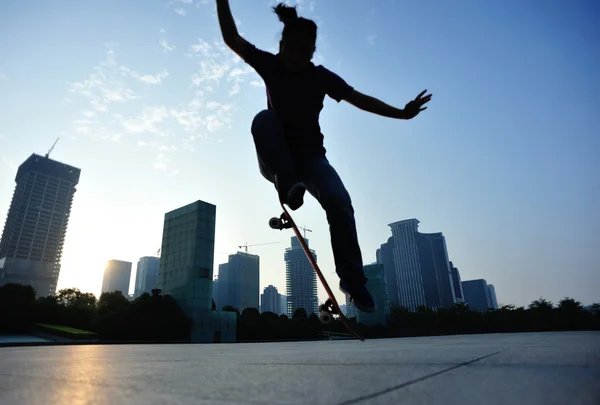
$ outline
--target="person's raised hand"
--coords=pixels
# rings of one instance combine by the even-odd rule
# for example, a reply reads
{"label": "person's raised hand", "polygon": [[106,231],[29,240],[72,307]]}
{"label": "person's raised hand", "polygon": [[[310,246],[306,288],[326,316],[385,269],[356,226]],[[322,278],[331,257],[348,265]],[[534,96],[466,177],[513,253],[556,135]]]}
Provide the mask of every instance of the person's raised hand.
{"label": "person's raised hand", "polygon": [[404,109],[405,113],[405,119],[411,119],[418,115],[422,111],[426,110],[428,108],[422,106],[431,100],[432,95],[430,94],[423,97],[427,90],[424,90],[413,100],[407,103]]}

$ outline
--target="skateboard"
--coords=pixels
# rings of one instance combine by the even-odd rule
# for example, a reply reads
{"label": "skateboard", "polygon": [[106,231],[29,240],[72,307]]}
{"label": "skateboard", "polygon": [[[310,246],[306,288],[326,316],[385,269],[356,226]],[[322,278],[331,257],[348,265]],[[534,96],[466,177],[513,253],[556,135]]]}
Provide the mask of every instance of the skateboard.
{"label": "skateboard", "polygon": [[333,315],[337,314],[345,327],[349,331],[357,338],[364,342],[365,338],[352,329],[349,324],[329,286],[308,248],[304,239],[301,235],[299,230],[283,203],[280,202],[283,212],[279,217],[272,217],[269,221],[269,225],[272,229],[276,229],[280,230],[292,228],[296,235],[305,253],[326,291],[329,297],[327,301],[319,306],[319,320],[324,324],[329,324],[334,321]]}

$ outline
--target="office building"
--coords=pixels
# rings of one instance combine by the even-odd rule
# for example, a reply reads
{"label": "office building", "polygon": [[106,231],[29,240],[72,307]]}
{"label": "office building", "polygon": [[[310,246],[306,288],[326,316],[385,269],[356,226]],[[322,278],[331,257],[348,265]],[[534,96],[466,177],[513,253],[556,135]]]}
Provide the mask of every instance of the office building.
{"label": "office building", "polygon": [[382,264],[385,272],[385,276],[387,292],[390,307],[391,306],[400,306],[399,289],[397,282],[396,269],[393,252],[394,244],[393,237],[389,237],[386,243],[382,244],[376,252],[376,259],[377,263]]}
{"label": "office building", "polygon": [[280,294],[280,301],[281,299],[280,310],[279,315],[287,315],[287,295]]}
{"label": "office building", "polygon": [[275,286],[271,285],[265,287],[261,296],[261,312],[272,312],[278,315],[282,313],[281,302],[281,296]]}
{"label": "office building", "polygon": [[15,179],[16,184],[0,242],[0,286],[9,283],[15,283],[32,286],[38,298],[55,294],[60,271],[62,253],[73,200],[82,170],[49,158],[47,154],[43,156],[33,154],[18,167]]}
{"label": "office building", "polygon": [[482,312],[486,312],[493,307],[487,282],[483,279],[476,279],[474,280],[462,281],[462,285],[465,301],[468,305],[470,310],[473,310]]}
{"label": "office building", "polygon": [[415,235],[415,241],[419,256],[419,261],[425,298],[425,305],[430,308],[453,307],[455,302],[455,295],[449,263],[445,238],[441,232],[435,233],[423,233],[417,232]]}
{"label": "office building", "polygon": [[357,309],[350,300],[348,296],[344,294],[345,300],[345,310],[344,315],[348,318],[356,317],[357,315],[358,310]]}
{"label": "office building", "polygon": [[259,286],[260,278],[259,271],[260,263],[259,256],[243,252],[239,252],[229,256],[227,263],[219,265],[218,291],[219,305],[223,306],[230,305],[242,312],[245,308],[259,308],[259,297],[260,293]]}
{"label": "office building", "polygon": [[398,297],[399,305],[407,308],[412,311],[416,311],[417,307],[422,305],[426,305],[425,295],[417,245],[415,238],[418,232],[418,225],[420,221],[416,219],[408,219],[389,224],[392,232],[393,248],[393,258],[398,289]]}
{"label": "office building", "polygon": [[461,281],[460,273],[457,267],[456,268],[451,260],[449,263],[451,269],[452,279],[456,302],[464,302],[464,294]]}
{"label": "office building", "polygon": [[145,256],[140,258],[137,264],[137,266],[134,293],[133,297],[137,298],[144,293],[151,294],[152,289],[156,289],[158,284],[158,274],[160,261],[160,257],[149,256]]}
{"label": "office building", "polygon": [[170,295],[192,322],[191,342],[234,342],[236,338],[236,314],[230,312],[212,311],[212,294],[215,225],[216,219],[216,206],[202,201],[197,201],[165,214],[164,220],[158,288],[165,294]]}
{"label": "office building", "polygon": [[[318,314],[317,278],[316,274],[297,237],[293,236],[291,239],[291,247],[286,249],[284,256],[286,267],[287,308],[287,316],[292,317],[295,311],[300,308],[304,308],[308,317],[312,313]],[[317,256],[314,250],[310,249],[309,241],[305,238],[304,240],[316,263]]]}
{"label": "office building", "polygon": [[104,270],[101,293],[119,291],[127,298],[129,295],[129,289],[131,274],[132,263],[130,262],[118,260],[109,260]]}
{"label": "office building", "polygon": [[495,310],[498,309],[498,304],[494,286],[492,284],[488,284],[488,294],[490,299],[489,306],[491,308]]}

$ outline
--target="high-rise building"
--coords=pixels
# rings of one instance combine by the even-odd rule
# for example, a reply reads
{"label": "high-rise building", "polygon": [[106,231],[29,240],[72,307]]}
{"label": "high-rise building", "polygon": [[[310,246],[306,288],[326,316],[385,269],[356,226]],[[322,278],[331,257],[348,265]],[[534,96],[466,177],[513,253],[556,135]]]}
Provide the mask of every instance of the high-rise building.
{"label": "high-rise building", "polygon": [[219,277],[218,282],[219,288],[218,297],[220,306],[230,305],[242,312],[245,308],[259,308],[259,297],[260,293],[259,286],[260,279],[259,272],[260,261],[259,256],[243,252],[239,252],[229,256],[228,263],[219,265]]}
{"label": "high-rise building", "polygon": [[373,297],[376,305],[376,309],[375,312],[371,313],[364,312],[357,309],[356,312],[357,322],[368,326],[379,325],[387,325],[390,314],[390,310],[389,301],[387,295],[387,291],[384,264],[375,263],[373,264],[365,265],[363,269],[365,276],[368,280],[366,286]]}
{"label": "high-rise building", "polygon": [[224,263],[218,265],[218,274],[213,282],[213,298],[218,309],[222,309],[223,307],[227,305],[228,298],[226,280],[227,282],[227,271],[228,263]]}
{"label": "high-rise building", "polygon": [[465,301],[471,310],[486,312],[493,307],[487,282],[483,279],[476,279],[474,280],[462,281],[462,285]]}
{"label": "high-rise building", "polygon": [[[318,316],[318,302],[316,274],[297,237],[293,236],[291,239],[291,247],[286,249],[284,256],[286,264],[287,311],[288,316],[292,317],[295,311],[300,308],[304,308],[307,315],[314,313]],[[317,256],[314,250],[309,249],[316,263]],[[309,241],[305,238],[306,245],[309,247]]]}
{"label": "high-rise building", "polygon": [[104,271],[101,293],[119,291],[126,297],[129,297],[129,288],[131,273],[132,263],[130,262],[118,260],[109,260]]}
{"label": "high-rise building", "polygon": [[495,287],[491,284],[487,284],[490,300],[491,300],[489,304],[490,304],[490,308],[494,309],[494,310],[498,309],[498,304],[496,295],[495,291]]}
{"label": "high-rise building", "polygon": [[347,318],[350,318],[358,316],[357,315],[358,310],[350,300],[350,299],[347,295],[343,295],[345,296],[345,314]]}
{"label": "high-rise building", "polygon": [[166,213],[164,220],[158,288],[165,294],[170,294],[182,310],[192,321],[191,342],[234,342],[236,338],[236,314],[230,312],[212,311],[212,292],[216,206],[202,201],[198,201]]}
{"label": "high-rise building", "polygon": [[416,219],[408,219],[389,224],[392,232],[393,248],[393,256],[398,289],[399,305],[409,308],[412,312],[422,305],[426,305],[425,295],[419,259],[419,254],[415,238],[417,234],[419,221]]}
{"label": "high-rise building", "polygon": [[458,268],[455,267],[452,261],[451,262],[450,260],[449,265],[451,269],[452,279],[454,292],[455,294],[456,302],[464,302],[464,293],[462,287],[461,279],[460,274]]}
{"label": "high-rise building", "polygon": [[451,269],[449,265],[448,254],[444,236],[441,232],[435,233],[418,233],[414,236],[418,251],[426,306],[431,308],[452,307],[455,302],[455,294],[452,281]]}
{"label": "high-rise building", "polygon": [[261,312],[272,312],[278,315],[282,313],[281,304],[281,296],[275,286],[271,285],[265,287],[261,296]]}
{"label": "high-rise building", "polygon": [[[215,275],[213,281],[213,289],[212,287],[213,300],[217,309],[222,309],[222,305],[219,303],[221,302],[220,297],[220,292],[218,275]],[[220,265],[219,268],[220,269]],[[219,271],[220,274],[220,270]]]}
{"label": "high-rise building", "polygon": [[33,286],[38,297],[53,295],[56,291],[56,287],[60,272],[62,252],[73,199],[79,179],[81,170],[72,166],[48,158],[48,153],[44,156],[33,154],[19,166],[15,179],[16,184],[0,243],[0,284],[15,283]]}
{"label": "high-rise building", "polygon": [[158,274],[160,261],[160,257],[149,256],[145,256],[140,258],[137,264],[137,266],[134,293],[133,297],[137,298],[145,292],[150,294],[153,289],[157,288],[158,282]]}
{"label": "high-rise building", "polygon": [[282,315],[287,315],[287,295],[280,294],[281,303],[280,306],[280,312],[277,314]]}
{"label": "high-rise building", "polygon": [[399,290],[397,282],[396,271],[393,252],[394,244],[393,237],[389,237],[387,242],[381,245],[379,249],[376,252],[376,259],[377,263],[382,264],[385,272],[386,285],[388,298],[390,306],[399,306]]}

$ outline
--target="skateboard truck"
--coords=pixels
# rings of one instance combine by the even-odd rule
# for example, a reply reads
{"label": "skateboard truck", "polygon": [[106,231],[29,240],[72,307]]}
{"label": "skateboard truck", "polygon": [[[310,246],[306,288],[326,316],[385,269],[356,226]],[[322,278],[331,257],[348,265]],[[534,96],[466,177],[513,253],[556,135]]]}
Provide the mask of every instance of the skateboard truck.
{"label": "skateboard truck", "polygon": [[338,314],[338,313],[331,299],[327,299],[327,301],[319,306],[319,320],[324,324],[330,324],[333,320],[333,315]]}
{"label": "skateboard truck", "polygon": [[292,228],[292,224],[289,217],[288,217],[286,213],[282,213],[279,217],[272,217],[269,221],[269,225],[272,229],[276,229],[280,230]]}

